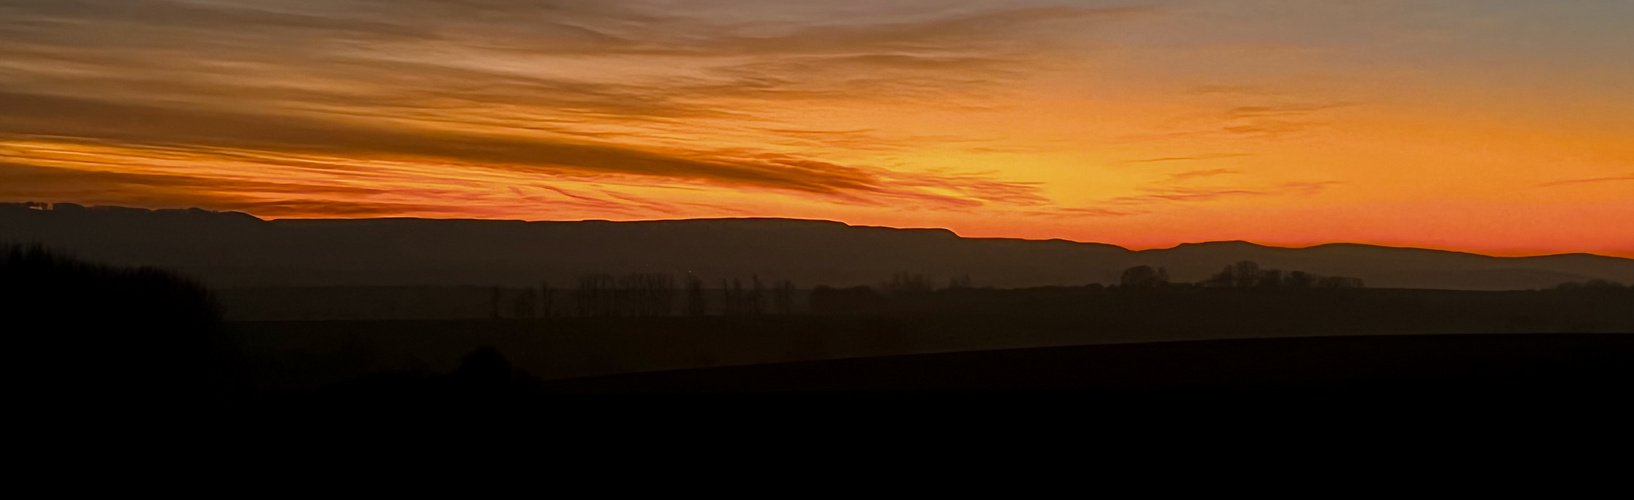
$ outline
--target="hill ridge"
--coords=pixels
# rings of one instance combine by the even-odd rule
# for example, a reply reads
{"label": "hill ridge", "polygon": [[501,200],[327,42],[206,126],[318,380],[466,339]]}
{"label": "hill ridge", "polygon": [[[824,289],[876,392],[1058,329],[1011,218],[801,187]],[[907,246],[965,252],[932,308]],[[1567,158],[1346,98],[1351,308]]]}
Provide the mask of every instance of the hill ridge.
{"label": "hill ridge", "polygon": [[1264,267],[1361,278],[1373,287],[1490,290],[1539,288],[1595,278],[1634,283],[1634,259],[1578,253],[1520,257],[1344,242],[1300,247],[1280,247],[1239,240],[1180,244],[1166,249],[1133,250],[1113,244],[1053,239],[965,237],[944,228],[894,228],[821,220],[766,217],[621,221],[548,221],[406,218],[328,219],[263,219],[238,212],[112,208],[60,204],[46,208],[0,203],[0,240],[43,243],[111,263],[171,267],[221,286],[390,285],[515,285],[574,282],[586,273],[694,272],[709,279],[757,277],[792,280],[803,286],[876,284],[899,272],[926,274],[938,280],[969,274],[977,286],[1020,287],[1116,283],[1123,269],[1139,265],[1165,266],[1176,281],[1198,281],[1239,260],[1254,260]]}

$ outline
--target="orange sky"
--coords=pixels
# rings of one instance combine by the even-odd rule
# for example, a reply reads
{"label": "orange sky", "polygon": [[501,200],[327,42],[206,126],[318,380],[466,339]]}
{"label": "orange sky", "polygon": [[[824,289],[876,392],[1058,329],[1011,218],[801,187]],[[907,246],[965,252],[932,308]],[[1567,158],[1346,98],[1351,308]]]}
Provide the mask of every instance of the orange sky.
{"label": "orange sky", "polygon": [[1336,2],[1293,0],[767,2],[747,0],[522,1],[514,0],[89,0],[0,3],[0,200],[241,210],[267,218],[408,216],[567,220],[757,216],[840,220],[855,224],[949,228],[963,235],[1072,239],[1146,248],[1209,240],[1243,240],[1283,245],[1355,242],[1454,249],[1505,255],[1586,252],[1634,257],[1634,64],[1627,64],[1634,2],[1486,0]]}

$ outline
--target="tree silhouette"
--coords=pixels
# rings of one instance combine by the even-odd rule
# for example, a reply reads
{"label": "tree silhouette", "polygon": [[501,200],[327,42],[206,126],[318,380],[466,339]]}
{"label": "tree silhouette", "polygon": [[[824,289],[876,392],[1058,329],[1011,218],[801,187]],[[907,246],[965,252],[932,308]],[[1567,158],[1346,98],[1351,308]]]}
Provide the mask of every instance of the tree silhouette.
{"label": "tree silhouette", "polygon": [[548,281],[541,280],[539,287],[539,293],[538,297],[539,303],[539,309],[543,317],[554,317],[554,299],[555,291],[550,285]]}
{"label": "tree silhouette", "polygon": [[723,286],[726,295],[725,299],[725,314],[731,316],[746,314],[747,311],[745,295],[741,280],[733,277],[730,288]]}
{"label": "tree silhouette", "polygon": [[1254,261],[1242,261],[1225,268],[1219,273],[1199,283],[1200,286],[1231,288],[1287,288],[1298,289],[1321,288],[1335,289],[1340,288],[1363,288],[1365,283],[1361,279],[1342,277],[1326,277],[1302,271],[1285,272],[1277,269],[1263,269]]}
{"label": "tree silhouette", "polygon": [[688,316],[704,316],[707,312],[707,301],[705,293],[703,280],[696,276],[688,273],[685,286],[686,290],[686,302],[685,311]]}
{"label": "tree silhouette", "polygon": [[888,294],[899,295],[926,293],[935,290],[931,280],[928,275],[903,272],[893,273],[890,280],[882,286]]}
{"label": "tree silhouette", "polygon": [[1317,277],[1303,271],[1292,271],[1286,275],[1283,281],[1283,285],[1287,288],[1304,289],[1314,287]]}
{"label": "tree silhouette", "polygon": [[620,292],[627,315],[643,317],[668,316],[672,311],[674,294],[674,283],[672,275],[657,273],[636,273],[627,275],[619,279]]}
{"label": "tree silhouette", "polygon": [[1338,277],[1323,277],[1317,280],[1316,288],[1339,289],[1345,289],[1364,288],[1364,284],[1362,280],[1356,278]]}
{"label": "tree silhouette", "polygon": [[580,277],[579,286],[575,294],[575,298],[581,317],[606,317],[617,316],[619,309],[619,300],[617,286],[617,281],[611,274],[589,274]]}
{"label": "tree silhouette", "polygon": [[485,345],[478,348],[463,358],[461,364],[444,378],[446,394],[466,403],[497,403],[510,402],[537,394],[539,381],[527,372],[516,368],[492,346]]}
{"label": "tree silhouette", "polygon": [[1258,285],[1261,278],[1260,266],[1256,262],[1250,261],[1242,261],[1233,265],[1232,269],[1234,280],[1233,286],[1239,288],[1250,288]]}
{"label": "tree silhouette", "polygon": [[1120,280],[1120,286],[1127,288],[1160,288],[1169,285],[1169,276],[1165,269],[1143,265],[1126,269],[1122,274]]}
{"label": "tree silhouette", "polygon": [[762,284],[757,275],[752,275],[752,287],[747,302],[747,307],[751,315],[759,315],[763,313],[764,290]]}
{"label": "tree silhouette", "polygon": [[1284,275],[1282,271],[1273,269],[1261,270],[1256,286],[1260,288],[1279,288],[1283,286]]}
{"label": "tree silhouette", "polygon": [[63,404],[134,405],[229,395],[242,382],[237,348],[221,327],[221,314],[214,294],[202,285],[172,272],[150,267],[124,268],[92,263],[38,246],[0,245],[0,329],[6,332],[12,356],[8,362],[16,380],[25,381],[10,396],[54,399]]}
{"label": "tree silhouette", "polygon": [[774,290],[774,305],[776,309],[776,313],[780,315],[793,315],[795,286],[791,280],[783,280],[778,284]]}
{"label": "tree silhouette", "polygon": [[1226,266],[1222,271],[1212,276],[1199,284],[1208,287],[1225,288],[1236,287],[1237,281],[1234,266]]}
{"label": "tree silhouette", "polygon": [[525,289],[513,299],[513,303],[514,317],[523,319],[536,317],[537,313],[537,292],[532,289]]}

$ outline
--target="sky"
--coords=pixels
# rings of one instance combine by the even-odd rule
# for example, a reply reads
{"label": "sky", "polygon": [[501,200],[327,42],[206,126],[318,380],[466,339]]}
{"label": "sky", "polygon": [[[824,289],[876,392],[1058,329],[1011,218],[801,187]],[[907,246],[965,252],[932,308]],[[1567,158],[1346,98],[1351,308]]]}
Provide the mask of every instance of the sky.
{"label": "sky", "polygon": [[1634,15],[1634,2],[1623,0],[825,0],[0,0],[0,200],[244,211],[265,218],[433,217],[544,220],[784,217],[899,227],[942,227],[966,236],[1093,241],[1140,249],[1225,239],[1288,246],[1349,242],[1519,255],[1583,252],[1634,257]]}

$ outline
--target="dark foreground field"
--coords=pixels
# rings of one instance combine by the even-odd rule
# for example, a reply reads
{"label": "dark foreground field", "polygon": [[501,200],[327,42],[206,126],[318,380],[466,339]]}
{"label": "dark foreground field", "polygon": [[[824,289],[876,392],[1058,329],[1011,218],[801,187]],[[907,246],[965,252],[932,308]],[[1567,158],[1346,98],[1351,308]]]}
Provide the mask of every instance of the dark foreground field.
{"label": "dark foreground field", "polygon": [[[875,357],[1052,347],[1249,339],[1490,334],[1613,334],[1634,332],[1634,297],[1629,291],[1467,292],[1400,290],[1359,290],[1275,292],[1196,289],[1156,291],[1059,288],[1004,291],[975,290],[896,297],[886,302],[860,301],[836,313],[783,315],[622,317],[565,317],[513,319],[240,322],[226,325],[233,342],[244,350],[258,388],[277,393],[307,393],[329,385],[380,373],[451,373],[471,353],[487,345],[513,366],[542,381],[635,373]],[[1382,340],[1379,349],[1413,349],[1402,340]],[[1280,356],[1294,361],[1308,355],[1301,350]],[[1481,339],[1457,337],[1472,347],[1484,345]]]}
{"label": "dark foreground field", "polygon": [[1412,396],[1421,397],[1589,395],[1618,399],[1634,385],[1634,335],[1562,334],[1471,334],[1214,340],[1020,349],[817,361],[661,372],[553,381],[540,387],[544,394],[609,395],[960,395],[1101,393],[1248,394],[1302,396]]}

